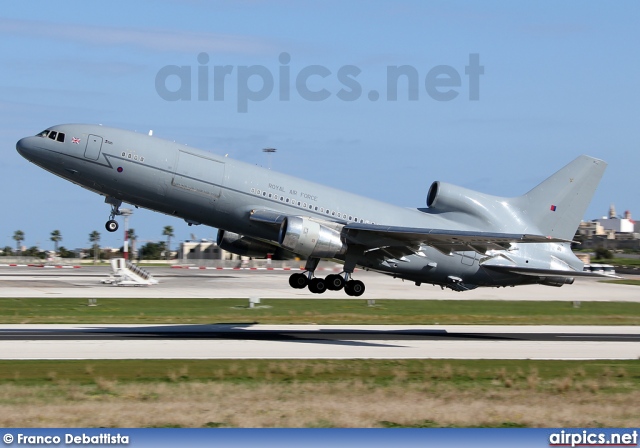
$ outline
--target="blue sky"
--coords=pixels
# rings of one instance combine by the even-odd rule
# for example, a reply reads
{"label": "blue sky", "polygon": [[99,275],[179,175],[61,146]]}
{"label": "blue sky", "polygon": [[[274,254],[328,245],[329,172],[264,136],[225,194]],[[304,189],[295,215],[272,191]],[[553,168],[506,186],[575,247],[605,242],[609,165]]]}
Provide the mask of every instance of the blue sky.
{"label": "blue sky", "polygon": [[[109,234],[103,229],[109,210],[102,198],[49,174],[22,159],[15,150],[15,141],[54,124],[76,122],[99,123],[143,132],[154,131],[154,135],[264,166],[268,163],[262,147],[278,148],[270,163],[273,169],[403,206],[422,207],[431,181],[440,180],[506,197],[522,194],[581,153],[604,159],[610,164],[585,218],[604,216],[612,202],[620,213],[627,209],[640,216],[638,185],[640,126],[640,3],[634,1],[602,2],[388,1],[179,1],[15,2],[5,5],[0,16],[0,146],[2,152],[0,246],[15,245],[11,237],[18,228],[26,233],[25,245],[51,249],[50,231],[60,229],[64,247],[88,247],[88,234],[95,229],[102,233],[101,245],[120,247],[122,234]],[[160,241],[164,225],[173,225],[178,239],[215,237],[215,229],[189,226],[175,218],[137,209],[130,223],[141,240]],[[170,64],[191,69],[191,100],[167,101],[156,90],[157,73]],[[460,83],[451,87],[458,95],[447,102],[432,98],[425,87],[430,71],[444,65],[460,75]],[[418,100],[409,100],[406,78],[399,80],[397,101],[387,99],[387,68],[406,65],[418,75]],[[238,97],[262,90],[262,77],[254,76],[246,81],[240,76],[253,66],[262,66],[274,79],[274,89],[260,101],[246,101],[247,112],[240,112]],[[323,66],[329,75],[308,77],[308,90],[327,89],[328,99],[310,102],[296,87],[296,78],[310,66]],[[350,102],[337,95],[345,86],[337,75],[343,66],[354,66],[359,73],[352,77],[363,93]],[[464,71],[474,53],[485,72],[479,76],[478,100],[470,100],[470,77]],[[232,66],[223,86],[224,100],[214,100],[214,66]],[[198,67],[208,69],[208,100],[198,101]],[[282,71],[289,71],[289,101],[281,100],[279,86]],[[183,86],[176,75],[165,79],[166,89],[177,90]],[[206,64],[198,62],[200,52],[209,56]],[[282,52],[290,56],[288,64],[279,62]],[[378,101],[368,99],[372,89],[379,93]]]}

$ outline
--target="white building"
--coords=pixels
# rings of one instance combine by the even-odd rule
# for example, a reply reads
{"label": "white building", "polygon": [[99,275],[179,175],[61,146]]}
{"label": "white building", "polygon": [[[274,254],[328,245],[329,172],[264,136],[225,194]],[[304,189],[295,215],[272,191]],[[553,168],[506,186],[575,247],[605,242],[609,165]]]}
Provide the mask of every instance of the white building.
{"label": "white building", "polygon": [[616,216],[614,206],[612,205],[609,213],[609,217],[604,217],[595,221],[603,227],[604,231],[605,230],[613,231],[617,233],[635,233],[635,224],[631,217],[631,213],[628,211],[625,212],[624,218],[620,218]]}

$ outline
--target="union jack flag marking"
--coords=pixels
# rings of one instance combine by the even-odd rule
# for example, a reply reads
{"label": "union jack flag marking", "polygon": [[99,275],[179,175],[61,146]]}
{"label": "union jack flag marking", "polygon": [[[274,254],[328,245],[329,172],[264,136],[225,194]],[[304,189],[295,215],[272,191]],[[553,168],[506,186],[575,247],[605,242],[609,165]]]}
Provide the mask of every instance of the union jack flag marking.
{"label": "union jack flag marking", "polygon": [[77,144],[81,143],[80,142],[80,139],[78,138],[73,137],[72,139],[72,143]]}

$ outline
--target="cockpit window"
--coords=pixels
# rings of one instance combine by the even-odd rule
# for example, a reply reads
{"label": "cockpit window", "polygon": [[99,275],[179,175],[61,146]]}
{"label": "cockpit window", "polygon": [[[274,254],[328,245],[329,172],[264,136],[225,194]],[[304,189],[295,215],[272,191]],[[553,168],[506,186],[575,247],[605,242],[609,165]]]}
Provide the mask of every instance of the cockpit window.
{"label": "cockpit window", "polygon": [[62,142],[66,141],[65,140],[65,133],[54,131],[49,130],[45,130],[38,134],[37,135],[37,136],[45,138],[47,137],[55,141]]}

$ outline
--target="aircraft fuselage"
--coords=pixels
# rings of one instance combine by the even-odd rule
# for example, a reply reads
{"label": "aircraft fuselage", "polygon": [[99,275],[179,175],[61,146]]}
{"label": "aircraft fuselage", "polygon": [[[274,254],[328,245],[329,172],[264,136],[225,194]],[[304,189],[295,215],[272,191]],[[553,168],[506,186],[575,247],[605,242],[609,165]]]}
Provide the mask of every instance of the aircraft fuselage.
{"label": "aircraft fuselage", "polygon": [[[107,197],[181,218],[189,223],[206,225],[265,242],[277,242],[281,228],[251,218],[253,213],[263,212],[294,217],[307,217],[317,221],[341,225],[362,224],[471,231],[537,233],[530,223],[520,220],[491,219],[491,214],[476,215],[455,210],[407,209],[356,195],[194,148],[134,132],[96,125],[74,124],[49,127],[47,136],[26,137],[17,143],[18,151],[31,162],[76,184]],[[447,253],[424,244],[413,253],[394,255],[393,250],[381,258],[380,253],[386,247],[363,247],[351,257],[356,265],[420,283],[429,283],[450,286],[452,277],[469,286],[504,286],[538,282],[530,277],[486,270],[479,264],[487,255],[471,249]],[[503,253],[512,261],[548,267],[550,251],[571,266],[578,266],[566,243],[514,244]],[[337,252],[332,258],[344,261],[345,255]],[[50,138],[52,131],[65,137]]]}

